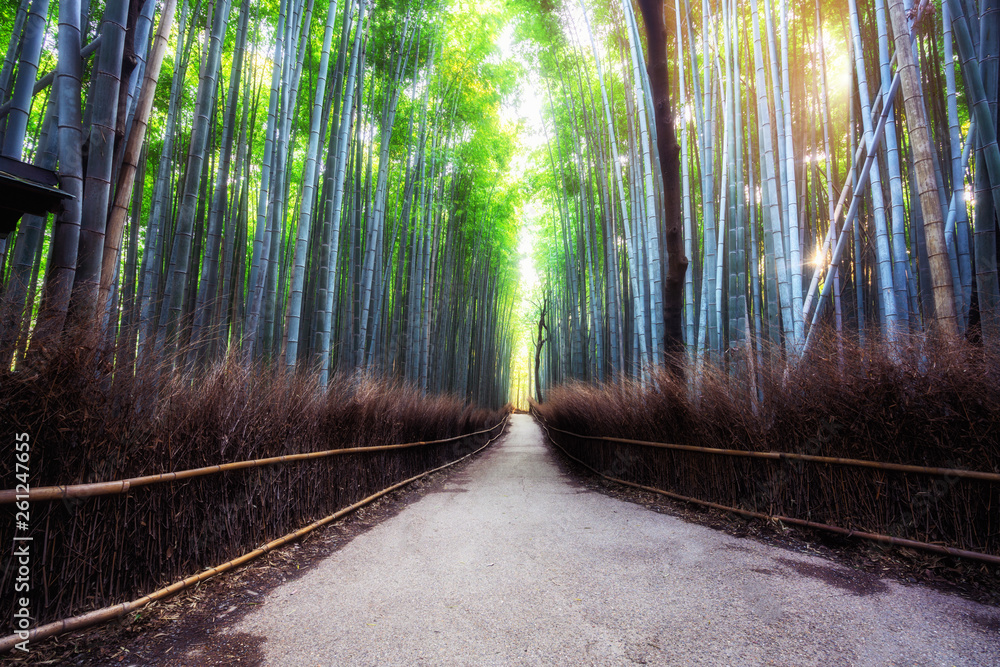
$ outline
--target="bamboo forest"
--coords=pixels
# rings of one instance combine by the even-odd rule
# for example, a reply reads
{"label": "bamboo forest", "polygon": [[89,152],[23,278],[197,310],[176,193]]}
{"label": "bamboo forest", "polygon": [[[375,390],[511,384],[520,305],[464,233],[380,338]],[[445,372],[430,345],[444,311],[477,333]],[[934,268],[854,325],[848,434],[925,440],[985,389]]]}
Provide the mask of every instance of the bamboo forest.
{"label": "bamboo forest", "polygon": [[[328,0],[5,0],[0,5],[0,412],[10,461],[30,434],[30,482],[4,469],[0,503],[32,502],[34,641],[71,628],[87,613],[121,616],[175,590],[159,588],[257,549],[262,553],[395,488],[453,464],[530,421],[564,464],[651,493],[782,525],[797,525],[983,563],[978,575],[999,583],[1000,253],[1000,0]],[[7,552],[0,564],[0,609],[16,614],[16,568]],[[948,488],[929,491],[906,475],[947,474]],[[27,529],[4,515],[2,535]],[[24,642],[16,634],[0,641],[0,653]],[[819,468],[853,460],[859,472]],[[938,561],[913,571],[947,570]]]}
{"label": "bamboo forest", "polygon": [[[235,352],[290,369],[309,369],[325,384],[332,371],[360,369],[399,377],[421,388],[500,405],[520,386],[645,376],[664,361],[664,296],[671,259],[664,224],[664,189],[642,23],[631,3],[343,3],[118,0],[105,3],[23,0],[2,10],[10,38],[0,77],[3,155],[58,172],[68,202],[56,216],[27,214],[2,243],[4,364],[17,364],[31,344],[76,323],[94,322],[122,365],[155,353],[189,368]],[[895,341],[933,328],[990,344],[998,335],[995,193],[987,166],[995,155],[996,73],[992,6],[887,3],[689,2],[664,4],[665,48],[680,160],[683,347],[692,362],[735,365],[748,361],[795,364],[820,330]],[[531,327],[544,309],[548,325],[536,383],[531,383]],[[523,256],[535,275],[521,276]],[[905,36],[913,52],[898,56]]]}

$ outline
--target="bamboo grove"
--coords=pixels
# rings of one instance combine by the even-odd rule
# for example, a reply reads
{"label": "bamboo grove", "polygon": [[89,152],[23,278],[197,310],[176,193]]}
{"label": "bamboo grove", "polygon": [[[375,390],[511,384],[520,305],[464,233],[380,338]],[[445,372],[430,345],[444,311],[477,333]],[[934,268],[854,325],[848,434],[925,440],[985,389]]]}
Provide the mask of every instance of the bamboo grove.
{"label": "bamboo grove", "polygon": [[364,371],[403,379],[425,391],[452,393],[483,405],[502,406],[510,383],[513,309],[519,299],[514,248],[520,188],[509,176],[513,128],[500,119],[501,104],[517,86],[516,69],[494,46],[505,19],[490,6],[425,0],[193,0],[22,0],[0,10],[0,23],[11,35],[0,77],[0,135],[4,155],[58,171],[62,189],[74,196],[56,216],[25,216],[2,246],[4,365],[19,365],[46,341],[74,327],[95,328],[120,369],[152,357],[180,369],[201,367],[234,353],[281,368],[317,372],[324,387],[336,372]]}
{"label": "bamboo grove", "polygon": [[[685,281],[683,329],[690,362],[718,364],[738,373],[749,365],[796,363],[820,336],[877,337],[894,350],[934,329],[990,346],[1000,339],[996,220],[1000,181],[996,129],[1000,5],[992,0],[949,0],[912,6],[908,0],[751,0],[666,0],[672,99],[678,116],[685,254],[690,261]],[[535,335],[545,344],[538,358],[539,390],[572,379],[604,381],[626,374],[642,379],[663,360],[663,281],[669,261],[662,239],[663,200],[641,16],[630,1],[563,0],[543,5],[520,26],[542,89],[546,141],[538,156],[538,196],[546,210],[537,260],[544,283],[535,305],[546,314]]]}

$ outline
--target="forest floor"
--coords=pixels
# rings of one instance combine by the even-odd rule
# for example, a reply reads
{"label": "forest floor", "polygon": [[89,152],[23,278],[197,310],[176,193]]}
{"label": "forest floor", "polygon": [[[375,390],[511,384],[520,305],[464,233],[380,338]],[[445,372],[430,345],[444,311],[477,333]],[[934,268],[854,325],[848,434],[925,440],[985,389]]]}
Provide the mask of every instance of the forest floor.
{"label": "forest floor", "polygon": [[528,415],[514,415],[509,433],[483,455],[422,482],[297,545],[162,603],[120,623],[39,647],[39,655],[62,664],[160,665],[448,664],[961,665],[1000,664],[1000,610],[990,581],[967,577],[950,584],[920,561],[862,546],[816,541],[808,535],[726,518],[584,477],[553,453]]}

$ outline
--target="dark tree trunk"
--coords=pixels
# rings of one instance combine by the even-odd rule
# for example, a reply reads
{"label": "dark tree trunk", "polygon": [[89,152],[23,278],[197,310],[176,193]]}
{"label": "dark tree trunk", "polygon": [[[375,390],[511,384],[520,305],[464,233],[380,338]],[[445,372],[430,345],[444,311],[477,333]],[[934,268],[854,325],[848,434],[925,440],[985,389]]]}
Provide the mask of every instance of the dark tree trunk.
{"label": "dark tree trunk", "polygon": [[663,13],[663,0],[638,0],[647,34],[647,67],[654,110],[658,149],[664,188],[664,209],[663,228],[668,259],[663,298],[664,320],[664,345],[666,364],[677,378],[683,377],[684,342],[682,325],[684,280],[688,263],[683,244],[680,181],[680,150],[675,131],[674,116],[669,93],[669,71],[666,54],[667,36]]}
{"label": "dark tree trunk", "polygon": [[548,326],[546,325],[545,318],[547,307],[547,299],[543,303],[538,326],[538,338],[535,353],[535,372],[536,400],[540,403],[543,401],[540,377],[541,355],[543,345],[548,339],[547,335],[543,337],[543,332],[548,334]]}

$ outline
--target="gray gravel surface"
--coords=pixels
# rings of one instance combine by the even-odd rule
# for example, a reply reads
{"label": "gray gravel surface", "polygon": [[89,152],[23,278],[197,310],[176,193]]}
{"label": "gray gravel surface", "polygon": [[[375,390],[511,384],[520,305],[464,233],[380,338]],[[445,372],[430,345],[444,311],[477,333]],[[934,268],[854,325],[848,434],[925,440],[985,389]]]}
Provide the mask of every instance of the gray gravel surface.
{"label": "gray gravel surface", "polygon": [[536,424],[527,416],[515,414],[509,434],[465,469],[445,479],[436,490],[340,549],[303,576],[274,590],[259,609],[226,631],[264,636],[265,663],[276,665],[624,665],[1000,665],[1000,610],[924,588],[887,581],[818,558],[731,536],[587,490],[561,471]]}

